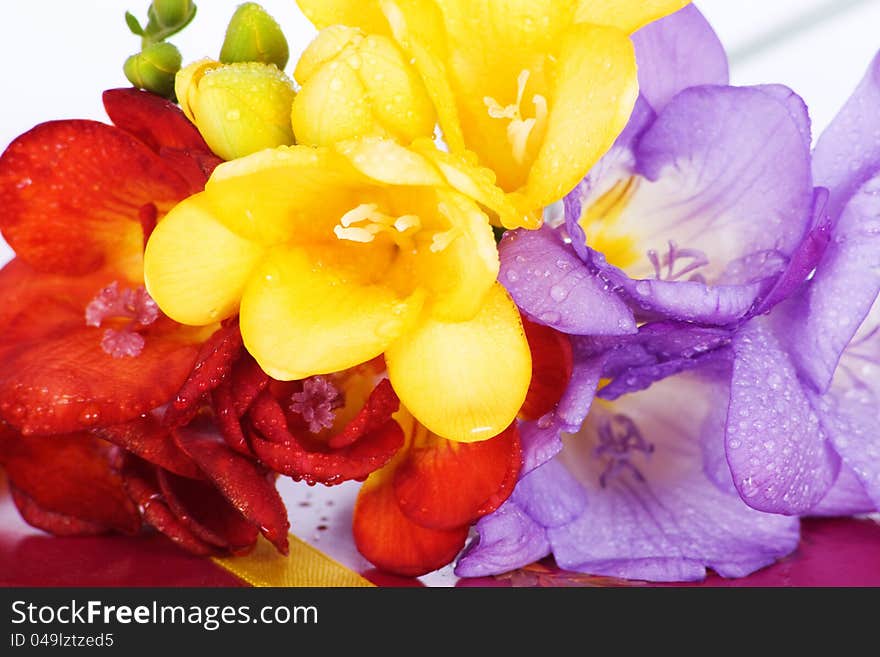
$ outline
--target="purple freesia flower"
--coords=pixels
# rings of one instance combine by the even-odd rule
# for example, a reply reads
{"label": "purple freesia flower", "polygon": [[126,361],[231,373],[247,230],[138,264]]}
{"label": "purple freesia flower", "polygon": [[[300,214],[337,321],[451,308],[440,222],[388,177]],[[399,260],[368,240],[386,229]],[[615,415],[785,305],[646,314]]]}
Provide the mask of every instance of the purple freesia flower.
{"label": "purple freesia flower", "polygon": [[[565,232],[550,228],[507,235],[501,244],[502,280],[520,307],[532,318],[571,335],[575,364],[571,385],[553,414],[521,426],[526,459],[523,477],[508,502],[476,525],[479,536],[460,559],[456,572],[465,577],[508,571],[552,553],[561,567],[595,574],[666,581],[700,579],[708,566],[725,576],[743,576],[791,552],[798,542],[798,514],[852,514],[876,509],[880,498],[880,303],[875,302],[880,283],[880,133],[877,122],[880,94],[877,63],[817,146],[811,166],[809,120],[801,99],[782,87],[727,88],[725,58],[714,33],[696,9],[690,6],[636,34],[642,93],[629,126],[612,149],[567,199]],[[529,278],[530,270],[548,271],[552,274]]]}

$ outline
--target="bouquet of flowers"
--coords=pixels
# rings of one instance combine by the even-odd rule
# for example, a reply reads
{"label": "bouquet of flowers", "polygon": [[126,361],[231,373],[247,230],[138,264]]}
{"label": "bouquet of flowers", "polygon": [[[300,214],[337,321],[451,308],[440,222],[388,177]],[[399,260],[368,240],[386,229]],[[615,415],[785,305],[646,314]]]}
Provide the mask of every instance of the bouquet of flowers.
{"label": "bouquet of flowers", "polygon": [[14,502],[27,523],[57,535],[156,530],[198,555],[244,555],[264,536],[283,555],[288,549],[289,514],[275,487],[278,476],[321,487],[361,480],[351,532],[359,553],[384,572],[417,577],[453,562],[460,577],[502,574],[551,556],[562,570],[656,582],[744,576],[795,551],[804,516],[847,516],[877,511],[880,494],[880,79],[876,63],[814,147],[805,102],[784,85],[730,87],[726,54],[705,17],[685,0],[575,0],[297,0],[319,32],[287,76],[289,47],[281,28],[257,3],[245,3],[233,15],[219,57],[184,64],[170,39],[195,18],[190,0],[153,0],[146,25],[126,15],[143,48],[124,63],[132,87],[103,92],[110,124],[79,119],[43,123],[15,140],[0,158],[0,230],[16,254],[0,273],[0,457]]}

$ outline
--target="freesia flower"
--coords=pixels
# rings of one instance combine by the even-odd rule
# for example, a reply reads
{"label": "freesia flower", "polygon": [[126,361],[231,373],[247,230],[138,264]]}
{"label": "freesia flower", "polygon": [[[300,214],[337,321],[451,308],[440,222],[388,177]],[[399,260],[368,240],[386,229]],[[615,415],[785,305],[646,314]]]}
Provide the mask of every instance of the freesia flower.
{"label": "freesia flower", "polygon": [[[355,26],[368,35],[393,38],[415,67],[435,108],[445,142],[453,153],[476,152],[481,164],[495,172],[500,187],[510,194],[522,213],[515,221],[502,223],[507,227],[539,225],[543,208],[564,196],[609,147],[625,124],[637,93],[636,69],[629,32],[687,4],[681,1],[633,3],[559,1],[499,2],[428,1],[402,2],[390,0],[353,3],[342,0],[299,0],[298,4],[319,30],[335,25]],[[324,86],[343,88],[359,87],[358,79],[369,88],[371,81],[341,65],[325,77]],[[316,93],[307,110],[315,120],[325,121],[336,116],[326,103],[336,95]]]}
{"label": "freesia flower", "polygon": [[[611,285],[646,319],[659,316],[724,326],[747,315],[769,294],[813,225],[813,193],[809,153],[809,118],[803,102],[791,91],[778,85],[736,88],[727,86],[726,58],[715,37],[699,28],[706,23],[695,8],[688,8],[669,18],[665,28],[643,30],[634,37],[640,62],[647,63],[641,71],[643,93],[629,124],[610,152],[566,199],[566,223],[574,248],[585,263]],[[677,52],[702,52],[700,59],[676,59]],[[670,62],[673,70],[663,70],[663,61]]]}
{"label": "freesia flower", "polygon": [[[132,533],[141,526],[137,509],[125,493],[112,448],[86,431],[131,420],[165,402],[186,378],[196,357],[199,335],[164,318],[143,290],[141,268],[144,237],[167,208],[202,186],[217,160],[182,114],[168,102],[135,90],[106,91],[104,103],[116,127],[90,121],[59,121],[42,124],[14,141],[0,159],[0,228],[18,256],[0,271],[3,305],[0,322],[4,337],[0,353],[0,458],[9,476],[17,505],[29,523],[56,533],[95,533],[112,529]],[[77,235],[77,249],[70,248],[71,235]]]}
{"label": "freesia flower", "polygon": [[387,139],[362,140],[325,148],[298,146],[265,151],[219,166],[202,192],[176,206],[155,229],[147,246],[145,268],[147,288],[165,313],[184,324],[207,325],[239,313],[244,344],[266,373],[279,380],[299,380],[349,369],[384,354],[391,384],[404,405],[431,431],[448,439],[466,442],[494,437],[512,422],[526,395],[532,366],[517,309],[497,281],[498,257],[488,218],[478,203],[505,212],[505,200],[484,171],[457,157],[437,150],[430,143],[404,148]]}
{"label": "freesia flower", "polygon": [[[733,328],[684,324],[681,319],[727,324],[778,301],[807,275],[813,235],[813,194],[810,182],[807,122],[800,101],[778,89],[736,89],[724,86],[727,62],[714,34],[695,8],[687,8],[635,35],[639,60],[649,62],[642,85],[660,113],[643,97],[620,140],[568,201],[570,245],[551,228],[508,235],[502,243],[502,279],[524,311],[542,323],[571,335],[575,363],[570,386],[552,413],[521,427],[527,467],[509,502],[478,524],[479,538],[461,560],[457,571],[464,576],[502,572],[552,553],[561,567],[595,574],[658,580],[700,579],[708,566],[727,576],[742,576],[789,553],[798,544],[798,520],[753,510],[737,495],[735,476],[724,466],[723,439],[730,383]],[[656,269],[654,279],[631,278],[596,255],[602,244],[612,261],[630,258],[630,267]],[[652,232],[642,256],[638,232],[630,236],[620,226],[643,226],[650,217]],[[730,157],[734,152],[762,172],[745,178]],[[678,240],[682,234],[704,241],[671,243],[663,257],[650,240]],[[666,318],[638,328],[629,305],[641,316]],[[755,237],[754,216],[767,216],[766,235]],[[673,56],[686,39],[693,51],[686,61]],[[779,189],[769,196],[764,178],[772,171]],[[775,139],[752,142],[771,123]],[[716,224],[726,231],[726,243],[715,245]],[[680,80],[685,85],[713,83],[717,86],[675,89]],[[706,179],[716,179],[723,194],[714,186],[700,186]],[[667,201],[678,187],[685,199]],[[663,195],[650,193],[657,184],[664,187]],[[630,335],[613,335],[624,324]],[[646,181],[638,176],[646,168],[652,172]],[[723,282],[738,269],[740,279]],[[710,122],[712,143],[704,142]],[[736,152],[721,146],[736,141]],[[528,274],[547,269],[549,277]],[[703,278],[674,280],[698,273]],[[760,200],[765,214],[755,215]],[[681,185],[682,178],[700,184]]]}

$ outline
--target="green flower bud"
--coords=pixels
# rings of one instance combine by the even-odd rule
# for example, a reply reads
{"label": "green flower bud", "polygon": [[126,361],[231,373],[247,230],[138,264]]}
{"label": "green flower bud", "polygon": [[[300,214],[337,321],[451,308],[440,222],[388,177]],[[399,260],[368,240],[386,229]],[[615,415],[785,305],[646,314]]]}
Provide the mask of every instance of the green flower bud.
{"label": "green flower bud", "polygon": [[288,43],[278,23],[257,3],[249,2],[239,6],[230,21],[220,55],[220,61],[224,63],[255,62],[274,64],[281,70],[286,66],[289,56]]}
{"label": "green flower bud", "polygon": [[191,0],[154,0],[148,10],[148,23],[143,28],[130,12],[126,12],[126,22],[133,33],[142,37],[142,47],[146,48],[153,44],[164,41],[185,28],[193,19],[196,13],[196,7]]}
{"label": "green flower bud", "polygon": [[190,0],[153,0],[148,15],[151,21],[155,21],[161,28],[179,27],[181,28],[190,22],[195,15],[196,9],[194,3]]}
{"label": "green flower bud", "polygon": [[167,98],[172,98],[174,94],[175,75],[181,66],[182,60],[181,54],[175,46],[169,43],[161,42],[146,47],[143,51],[128,58],[125,63],[123,69],[126,77],[136,87],[149,91]]}

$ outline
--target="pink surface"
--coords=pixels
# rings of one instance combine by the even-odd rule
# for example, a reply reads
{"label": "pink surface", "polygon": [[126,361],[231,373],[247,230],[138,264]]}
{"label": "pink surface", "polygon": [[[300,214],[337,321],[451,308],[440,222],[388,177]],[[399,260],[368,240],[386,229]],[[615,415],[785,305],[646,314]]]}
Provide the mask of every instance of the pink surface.
{"label": "pink surface", "polygon": [[[28,526],[20,518],[10,498],[4,492],[0,494],[0,586],[243,586],[242,582],[208,560],[189,555],[159,535],[56,538]],[[804,520],[801,545],[793,555],[746,578],[727,580],[712,574],[703,582],[686,586],[738,587],[823,586],[880,586],[880,523],[867,519]],[[540,563],[504,576],[460,581],[457,586],[640,586],[646,583],[620,581],[564,572],[547,563]],[[389,576],[364,567],[360,557],[360,563],[351,565],[380,586],[451,585],[453,577],[413,579]],[[317,542],[317,535],[310,542],[338,557],[355,550],[341,528],[348,514],[340,509],[335,532],[329,531]],[[291,512],[295,530],[304,524],[295,522],[297,513]]]}

